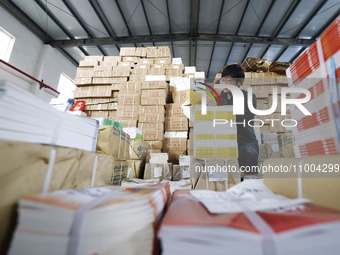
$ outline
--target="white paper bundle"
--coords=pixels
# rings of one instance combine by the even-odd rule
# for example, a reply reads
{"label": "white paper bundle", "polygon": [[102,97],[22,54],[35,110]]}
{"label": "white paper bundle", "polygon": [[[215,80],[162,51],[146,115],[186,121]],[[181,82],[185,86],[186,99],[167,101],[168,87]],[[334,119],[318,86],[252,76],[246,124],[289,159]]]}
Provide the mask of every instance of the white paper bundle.
{"label": "white paper bundle", "polygon": [[58,111],[47,103],[26,91],[5,82],[0,82],[0,139],[14,141],[29,142],[34,143],[47,144],[74,148],[91,151],[95,152],[98,130],[99,126],[97,121],[88,117],[74,116],[68,113]]}

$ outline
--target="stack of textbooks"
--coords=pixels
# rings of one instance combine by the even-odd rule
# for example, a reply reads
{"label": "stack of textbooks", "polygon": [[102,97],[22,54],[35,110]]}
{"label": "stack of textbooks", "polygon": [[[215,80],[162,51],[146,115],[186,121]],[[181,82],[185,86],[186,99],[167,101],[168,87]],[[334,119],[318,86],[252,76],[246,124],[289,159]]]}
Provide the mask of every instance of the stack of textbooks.
{"label": "stack of textbooks", "polygon": [[43,194],[39,194],[23,198],[19,204],[19,222],[11,244],[9,254],[59,255],[64,254],[146,254],[151,255],[155,251],[155,232],[164,210],[170,190],[168,183],[146,187],[128,188],[113,186],[75,190],[66,190]]}
{"label": "stack of textbooks", "polygon": [[[326,30],[317,41],[306,50],[287,70],[287,75],[290,86],[308,90],[311,94],[311,99],[303,105],[312,115],[306,115],[299,109],[295,107],[291,107],[292,119],[297,120],[297,126],[293,131],[296,143],[295,148],[295,155],[298,157],[306,157],[316,155],[328,155],[340,153],[340,123],[339,119],[340,113],[340,91],[339,87],[340,67],[340,15]],[[303,94],[294,93],[290,96],[295,99],[305,98]]]}
{"label": "stack of textbooks", "polygon": [[205,190],[185,191],[175,191],[172,198],[172,202],[164,218],[158,235],[161,241],[163,255],[174,254],[193,254],[198,255],[212,254],[216,255],[231,254],[242,254],[263,255],[284,254],[315,255],[324,254],[331,255],[339,254],[340,244],[338,239],[340,232],[340,211],[330,209],[310,204],[305,200],[299,199],[294,200],[274,194],[262,183],[258,180],[247,180],[233,187],[226,192],[218,192]]}
{"label": "stack of textbooks", "polygon": [[11,84],[0,82],[0,139],[13,141],[17,141],[44,144],[75,148],[94,152],[96,148],[96,144],[99,126],[97,121],[88,117],[74,116],[65,112],[61,112],[56,109],[44,101],[32,94]]}

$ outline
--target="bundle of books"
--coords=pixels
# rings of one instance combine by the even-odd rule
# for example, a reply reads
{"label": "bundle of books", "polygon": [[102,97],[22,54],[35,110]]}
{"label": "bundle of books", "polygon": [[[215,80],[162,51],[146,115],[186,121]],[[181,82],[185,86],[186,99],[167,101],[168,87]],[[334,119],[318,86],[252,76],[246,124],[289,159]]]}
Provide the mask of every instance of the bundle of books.
{"label": "bundle of books", "polygon": [[217,192],[204,190],[194,191],[175,191],[169,208],[164,218],[158,235],[161,241],[163,254],[255,254],[259,255],[268,254],[338,254],[340,246],[337,238],[340,233],[340,211],[308,204],[305,200],[294,200],[274,194],[258,180],[248,180],[237,185],[225,192]]}
{"label": "bundle of books", "polygon": [[29,196],[22,199],[19,204],[19,222],[11,246],[9,254],[107,254],[152,254],[155,250],[155,230],[161,218],[170,191],[169,184],[163,184],[158,186],[131,188],[108,186],[98,188],[75,190],[67,190]]}
{"label": "bundle of books", "polygon": [[0,115],[0,139],[6,140],[55,145],[85,150],[94,152],[96,148],[96,143],[98,131],[98,121],[91,118],[70,115],[72,114],[59,111],[47,103],[28,92],[11,84],[2,82],[0,85],[0,106],[1,110]]}
{"label": "bundle of books", "polygon": [[[307,89],[311,94],[311,99],[303,105],[312,115],[306,115],[297,108],[293,108],[291,117],[297,121],[297,127],[293,131],[296,143],[295,150],[296,157],[306,157],[316,155],[340,154],[340,123],[339,119],[340,113],[340,101],[338,79],[340,72],[340,17],[338,17],[326,30],[317,41],[306,50],[291,66],[287,71],[287,77],[289,78],[290,86]],[[303,98],[305,95],[294,93],[291,97],[295,99]]]}

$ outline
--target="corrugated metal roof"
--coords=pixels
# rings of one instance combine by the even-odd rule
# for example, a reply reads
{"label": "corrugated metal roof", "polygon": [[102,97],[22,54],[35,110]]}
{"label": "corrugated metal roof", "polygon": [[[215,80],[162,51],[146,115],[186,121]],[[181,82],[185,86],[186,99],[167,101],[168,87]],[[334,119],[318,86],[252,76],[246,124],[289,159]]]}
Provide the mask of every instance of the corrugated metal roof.
{"label": "corrugated metal roof", "polygon": [[[0,2],[4,7],[19,19],[45,42],[57,47],[73,61],[77,62],[87,55],[119,55],[119,47],[169,45],[173,57],[181,57],[185,65],[196,65],[197,69],[212,77],[226,64],[242,62],[248,57],[261,57],[271,61],[293,61],[309,44],[313,42],[339,14],[340,0],[185,0],[114,0],[110,1],[104,0],[13,0]],[[150,41],[150,35],[157,36]],[[91,39],[85,41],[79,39]]]}

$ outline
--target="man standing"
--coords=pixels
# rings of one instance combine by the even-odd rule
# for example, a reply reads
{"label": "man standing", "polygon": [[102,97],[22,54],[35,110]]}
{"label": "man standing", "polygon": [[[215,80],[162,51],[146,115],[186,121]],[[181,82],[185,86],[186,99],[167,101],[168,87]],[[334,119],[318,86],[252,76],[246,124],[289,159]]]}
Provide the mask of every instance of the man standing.
{"label": "man standing", "polygon": [[[254,114],[249,110],[247,102],[248,102],[248,96],[253,96],[253,104],[256,110],[257,104],[257,100],[255,94],[249,95],[246,91],[242,90],[244,97],[244,115],[236,115],[236,121],[240,123],[245,121],[245,126],[242,124],[237,124],[237,136],[239,156],[238,160],[239,162],[240,170],[245,172],[247,174],[253,174],[257,173],[258,160],[259,150],[258,142],[255,135],[254,128],[248,125],[248,121],[254,118]],[[225,67],[222,72],[222,77],[219,84],[227,84],[236,86],[239,88],[243,83],[245,76],[243,69],[237,64],[233,64]],[[233,98],[232,94],[229,89],[224,88],[220,94],[222,105],[233,105]]]}

